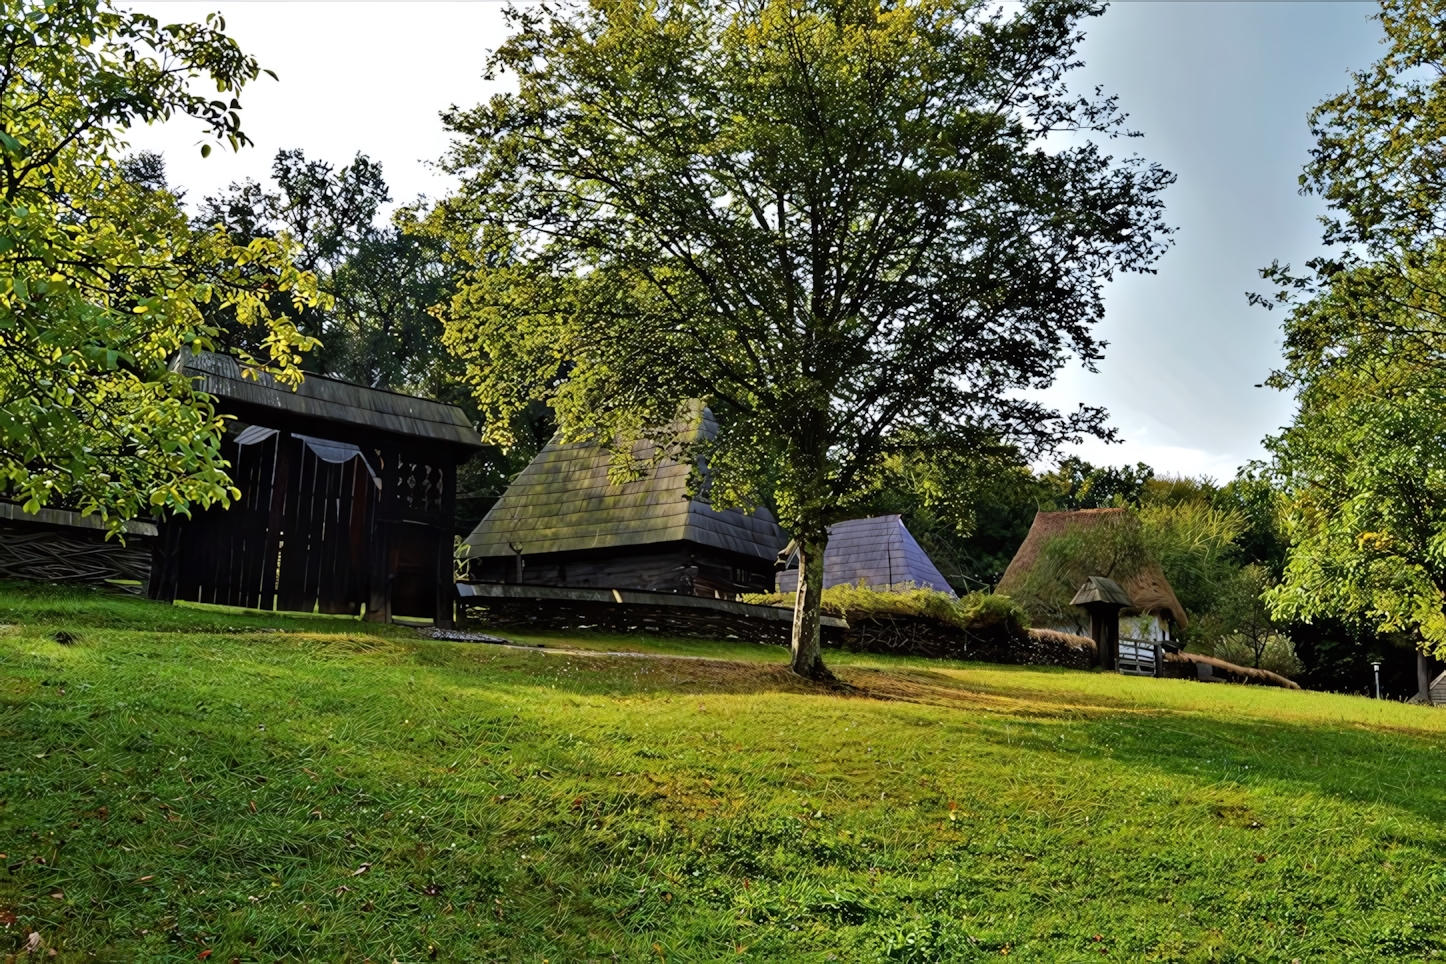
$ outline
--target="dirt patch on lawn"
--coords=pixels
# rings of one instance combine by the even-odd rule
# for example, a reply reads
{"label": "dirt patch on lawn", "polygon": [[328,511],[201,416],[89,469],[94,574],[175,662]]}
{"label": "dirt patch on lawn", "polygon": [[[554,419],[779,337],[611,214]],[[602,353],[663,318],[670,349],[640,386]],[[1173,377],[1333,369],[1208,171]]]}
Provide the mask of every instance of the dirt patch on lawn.
{"label": "dirt patch on lawn", "polygon": [[950,675],[914,668],[886,669],[843,667],[835,670],[835,681],[817,682],[795,676],[786,665],[688,656],[549,649],[535,651],[557,657],[575,657],[590,661],[637,661],[638,665],[632,676],[636,684],[690,694],[740,694],[770,692],[901,702],[1007,714],[1046,717],[1117,714],[1121,708],[1036,698],[1019,699],[971,689],[965,681]]}

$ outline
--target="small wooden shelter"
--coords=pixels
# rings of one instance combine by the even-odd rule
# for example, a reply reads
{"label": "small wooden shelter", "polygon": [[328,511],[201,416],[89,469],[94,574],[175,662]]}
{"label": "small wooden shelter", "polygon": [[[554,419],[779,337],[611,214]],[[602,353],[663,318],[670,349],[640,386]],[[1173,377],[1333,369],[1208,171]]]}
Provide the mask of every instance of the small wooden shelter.
{"label": "small wooden shelter", "polygon": [[[663,592],[732,599],[743,593],[768,591],[772,587],[774,560],[788,539],[767,511],[714,510],[704,496],[688,497],[691,464],[666,458],[640,480],[616,484],[608,480],[611,453],[604,447],[587,443],[564,444],[554,438],[522,472],[464,542],[460,555],[467,561],[469,582]],[[704,410],[697,431],[710,434],[717,431],[712,415]],[[651,443],[639,442],[632,455],[645,461],[653,456]]]}
{"label": "small wooden shelter", "polygon": [[[824,554],[824,589],[839,585],[858,585],[885,587],[909,583],[955,597],[955,592],[907,528],[898,514],[843,521],[828,528],[829,538]],[[777,575],[777,592],[796,592],[798,583],[798,552],[792,545],[784,557],[784,567]]]}
{"label": "small wooden shelter", "polygon": [[264,374],[246,377],[234,357],[212,353],[179,355],[175,366],[195,378],[197,389],[212,396],[219,411],[233,417],[222,446],[241,499],[225,510],[219,507],[164,521],[148,590],[154,599],[180,599],[261,609],[365,615],[370,620],[389,620],[394,616],[428,618],[450,626],[455,592],[453,565],[456,466],[481,448],[481,438],[458,407],[309,374],[295,391]]}
{"label": "small wooden shelter", "polygon": [[[1027,606],[1029,601],[1023,596],[1030,573],[1038,563],[1045,546],[1053,539],[1076,527],[1091,527],[1128,523],[1133,521],[1121,507],[1057,512],[1038,512],[1028,533],[996,588],[997,592],[1013,596]],[[1141,616],[1152,617],[1158,629],[1156,635],[1164,639],[1170,638],[1171,628],[1182,629],[1189,625],[1187,616],[1158,562],[1151,561],[1129,576],[1116,579],[1134,605],[1121,609],[1121,617]],[[1079,588],[1073,582],[1066,588],[1071,594]],[[1110,573],[1088,573],[1092,575],[1110,576]]]}

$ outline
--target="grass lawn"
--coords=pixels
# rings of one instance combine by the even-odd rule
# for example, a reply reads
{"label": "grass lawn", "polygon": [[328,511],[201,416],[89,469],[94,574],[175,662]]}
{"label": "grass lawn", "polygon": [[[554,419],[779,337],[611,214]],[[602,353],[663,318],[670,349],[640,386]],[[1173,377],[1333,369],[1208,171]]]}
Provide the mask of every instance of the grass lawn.
{"label": "grass lawn", "polygon": [[[151,604],[101,593],[7,584],[0,599],[0,960],[473,962],[902,961],[1421,961],[1446,952],[1446,712],[1350,697],[1061,671],[829,654],[847,689],[826,690],[791,679],[776,648],[616,637],[518,637],[544,650],[426,641],[411,630],[329,618],[276,618]],[[16,959],[34,931],[41,948]],[[653,656],[600,655],[627,647]]]}

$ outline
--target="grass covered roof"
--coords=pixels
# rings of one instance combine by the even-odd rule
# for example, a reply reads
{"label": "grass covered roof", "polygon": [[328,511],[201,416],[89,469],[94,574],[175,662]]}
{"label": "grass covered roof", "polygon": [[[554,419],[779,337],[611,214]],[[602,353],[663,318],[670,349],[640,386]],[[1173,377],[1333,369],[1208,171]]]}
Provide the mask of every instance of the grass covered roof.
{"label": "grass covered roof", "polygon": [[[1071,599],[1087,577],[1097,575],[1113,578],[1128,594],[1138,611],[1173,620],[1181,629],[1188,626],[1187,615],[1158,562],[1151,556],[1142,556],[1136,539],[1102,540],[1078,539],[1112,526],[1139,528],[1138,520],[1121,507],[1054,512],[1038,512],[1025,539],[995,590],[1013,597],[1030,609],[1033,597],[1040,594],[1046,582],[1061,580],[1065,583],[1058,587],[1064,599]],[[1055,540],[1078,541],[1080,550],[1114,557],[1106,559],[1061,559],[1047,549]],[[1102,571],[1074,571],[1080,567]]]}

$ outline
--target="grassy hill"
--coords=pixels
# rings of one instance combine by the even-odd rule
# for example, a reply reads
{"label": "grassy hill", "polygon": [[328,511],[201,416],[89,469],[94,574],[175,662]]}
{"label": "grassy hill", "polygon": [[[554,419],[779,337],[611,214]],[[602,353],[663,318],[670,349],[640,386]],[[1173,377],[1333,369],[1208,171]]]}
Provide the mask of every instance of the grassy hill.
{"label": "grassy hill", "polygon": [[[1420,961],[1446,952],[1446,758],[1446,712],[1340,696],[1070,672],[830,654],[846,686],[829,691],[788,676],[779,649],[613,637],[522,639],[545,650],[426,641],[409,630],[331,618],[266,618],[11,584],[0,591],[0,960],[41,936],[34,958],[64,961],[856,961],[986,961]],[[623,647],[655,655],[600,655]]]}

